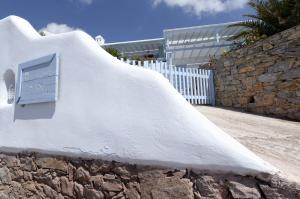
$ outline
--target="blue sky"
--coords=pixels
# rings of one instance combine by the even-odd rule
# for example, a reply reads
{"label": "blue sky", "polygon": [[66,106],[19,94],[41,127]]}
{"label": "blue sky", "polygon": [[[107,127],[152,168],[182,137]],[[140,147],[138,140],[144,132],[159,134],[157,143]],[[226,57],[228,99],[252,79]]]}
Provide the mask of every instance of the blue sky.
{"label": "blue sky", "polygon": [[74,29],[81,29],[94,37],[99,34],[103,36],[107,42],[112,42],[162,37],[162,30],[168,28],[175,28],[226,22],[242,20],[242,15],[251,12],[246,5],[246,0],[0,0],[0,17],[3,18],[9,15],[16,15],[26,19],[38,30],[42,29],[54,32],[65,32]]}

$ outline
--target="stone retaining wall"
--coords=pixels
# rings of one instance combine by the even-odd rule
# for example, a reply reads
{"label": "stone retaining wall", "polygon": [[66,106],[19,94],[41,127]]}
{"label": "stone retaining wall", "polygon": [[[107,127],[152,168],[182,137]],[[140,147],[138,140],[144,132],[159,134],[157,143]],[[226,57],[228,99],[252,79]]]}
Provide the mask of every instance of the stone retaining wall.
{"label": "stone retaining wall", "polygon": [[258,42],[248,47],[233,51],[224,56],[217,61],[215,74],[216,90],[216,102],[218,106],[238,108],[250,112],[295,120],[300,121],[300,26],[298,26],[280,33]]}
{"label": "stone retaining wall", "polygon": [[226,198],[285,198],[294,199],[300,197],[300,188],[298,184],[288,182],[281,179],[277,176],[272,177],[267,175],[254,178],[250,176],[243,176],[231,174],[213,174],[206,172],[198,172],[197,174],[190,170],[179,170],[141,166],[97,160],[86,160],[63,157],[46,156],[39,154],[20,154],[10,155],[0,154],[0,199],[15,198],[83,198],[99,199],[103,198],[124,199],[136,199],[140,198],[151,199],[175,199]]}

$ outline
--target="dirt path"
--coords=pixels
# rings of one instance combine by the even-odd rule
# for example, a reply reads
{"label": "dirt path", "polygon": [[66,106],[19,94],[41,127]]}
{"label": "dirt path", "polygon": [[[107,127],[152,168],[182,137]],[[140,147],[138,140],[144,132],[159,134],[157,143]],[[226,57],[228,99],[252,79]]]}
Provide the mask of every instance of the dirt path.
{"label": "dirt path", "polygon": [[300,183],[300,122],[294,122],[244,113],[218,108],[205,106],[195,106],[195,108],[218,126],[243,144],[262,158],[275,166],[282,171],[283,176]]}

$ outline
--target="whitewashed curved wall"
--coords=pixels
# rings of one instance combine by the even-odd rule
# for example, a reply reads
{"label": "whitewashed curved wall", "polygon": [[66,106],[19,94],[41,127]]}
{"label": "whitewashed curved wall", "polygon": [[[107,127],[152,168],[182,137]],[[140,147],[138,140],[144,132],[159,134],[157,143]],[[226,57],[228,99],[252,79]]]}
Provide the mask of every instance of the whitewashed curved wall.
{"label": "whitewashed curved wall", "polygon": [[[9,17],[0,21],[0,90],[0,142],[1,150],[11,151],[34,150],[59,154],[66,154],[84,157],[89,156],[145,164],[154,164],[179,167],[192,167],[198,169],[207,169],[233,171],[241,173],[274,172],[276,170],[218,128],[192,107],[160,74],[144,69],[128,65],[109,55],[88,35],[82,32],[75,32],[42,37],[33,29],[29,23],[19,17]],[[59,96],[57,103],[44,103],[21,106],[8,105],[4,103],[5,95],[3,91],[3,75],[7,69],[12,69],[17,75],[17,68],[19,63],[50,54],[58,51],[60,55],[60,73]]]}

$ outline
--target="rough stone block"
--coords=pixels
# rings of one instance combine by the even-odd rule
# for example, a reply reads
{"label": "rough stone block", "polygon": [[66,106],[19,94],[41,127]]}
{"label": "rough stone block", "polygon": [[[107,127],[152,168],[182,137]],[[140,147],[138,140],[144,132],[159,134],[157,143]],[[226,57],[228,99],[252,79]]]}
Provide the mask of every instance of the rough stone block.
{"label": "rough stone block", "polygon": [[273,82],[277,80],[277,75],[276,73],[272,73],[270,74],[265,74],[258,76],[258,81],[261,82]]}
{"label": "rough stone block", "polygon": [[64,177],[61,177],[61,190],[62,194],[72,197],[74,194],[74,183],[73,181],[69,181],[68,178]]}
{"label": "rough stone block", "polygon": [[243,73],[250,72],[255,70],[255,67],[253,66],[245,66],[247,67],[243,67],[239,69],[239,73]]}
{"label": "rough stone block", "polygon": [[67,164],[66,163],[66,162],[53,158],[38,158],[36,161],[37,166],[41,168],[45,168],[52,169],[60,170],[66,172],[67,172],[68,168]]}
{"label": "rough stone block", "polygon": [[280,79],[297,79],[295,78],[300,79],[300,67],[297,68],[295,68],[286,72],[286,73],[282,75]]}
{"label": "rough stone block", "polygon": [[266,42],[264,43],[263,44],[263,49],[264,51],[272,49],[274,46],[270,43]]}
{"label": "rough stone block", "polygon": [[253,199],[257,199],[261,198],[261,196],[257,188],[252,186],[252,187],[247,186],[237,182],[231,181],[230,181],[228,186],[231,194],[234,199],[247,199],[251,198]]}
{"label": "rough stone block", "polygon": [[150,199],[157,199],[161,198],[170,199],[190,199],[194,198],[192,186],[192,183],[187,179],[181,179],[174,177],[167,177],[160,171],[148,171],[139,174],[139,177],[141,181],[141,198]]}
{"label": "rough stone block", "polygon": [[10,184],[12,179],[11,180],[11,175],[8,168],[5,166],[1,168],[0,169],[0,185],[5,184]]}

